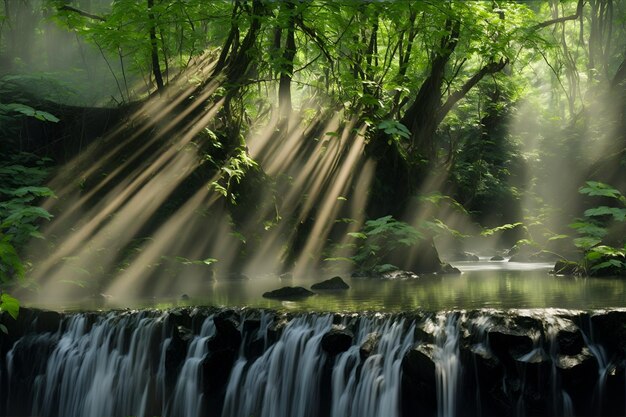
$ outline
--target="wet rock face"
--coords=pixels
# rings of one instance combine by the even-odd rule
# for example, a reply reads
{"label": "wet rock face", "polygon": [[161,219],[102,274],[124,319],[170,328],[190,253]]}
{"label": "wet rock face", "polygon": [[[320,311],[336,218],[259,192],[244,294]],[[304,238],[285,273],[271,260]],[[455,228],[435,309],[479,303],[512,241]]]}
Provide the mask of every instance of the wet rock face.
{"label": "wet rock face", "polygon": [[354,336],[351,331],[340,327],[335,327],[323,335],[321,342],[322,349],[330,355],[333,356],[346,351],[352,346]]}
{"label": "wet rock face", "polygon": [[556,336],[556,340],[558,347],[558,352],[563,355],[577,355],[581,353],[583,349],[584,345],[584,341],[582,333],[579,328],[570,328],[558,331]]}
{"label": "wet rock face", "polygon": [[518,356],[531,351],[533,346],[533,341],[529,335],[519,331],[508,328],[501,327],[492,330],[488,332],[489,347],[492,352],[501,359],[510,358],[512,354]]}
{"label": "wet rock face", "polygon": [[436,365],[434,359],[435,346],[431,344],[420,343],[412,347],[404,356],[402,362],[402,408],[404,416],[431,416],[436,415],[437,407],[437,392]]}

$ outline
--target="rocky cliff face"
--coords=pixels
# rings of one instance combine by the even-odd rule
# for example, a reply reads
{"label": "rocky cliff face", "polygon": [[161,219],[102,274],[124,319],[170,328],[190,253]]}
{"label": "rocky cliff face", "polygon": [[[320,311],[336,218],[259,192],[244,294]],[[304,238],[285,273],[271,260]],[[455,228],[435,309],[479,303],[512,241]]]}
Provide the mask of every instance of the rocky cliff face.
{"label": "rocky cliff face", "polygon": [[488,416],[623,415],[625,411],[626,310],[593,311],[547,310],[417,312],[395,315],[373,314],[290,314],[271,311],[198,308],[163,311],[127,311],[65,314],[23,308],[17,322],[3,315],[0,319],[10,331],[0,339],[0,416],[155,416],[360,416]]}

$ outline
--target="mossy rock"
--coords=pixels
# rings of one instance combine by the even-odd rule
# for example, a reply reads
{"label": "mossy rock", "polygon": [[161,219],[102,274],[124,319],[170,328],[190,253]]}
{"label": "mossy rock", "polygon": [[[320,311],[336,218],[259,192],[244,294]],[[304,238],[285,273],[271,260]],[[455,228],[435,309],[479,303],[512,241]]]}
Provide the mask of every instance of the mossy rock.
{"label": "mossy rock", "polygon": [[555,264],[554,268],[551,272],[556,275],[574,275],[580,272],[580,267],[578,263],[570,261],[564,260],[558,260]]}
{"label": "mossy rock", "polygon": [[263,296],[265,298],[281,300],[297,300],[309,297],[316,294],[302,287],[291,287],[287,286],[282,288],[267,292],[264,293]]}

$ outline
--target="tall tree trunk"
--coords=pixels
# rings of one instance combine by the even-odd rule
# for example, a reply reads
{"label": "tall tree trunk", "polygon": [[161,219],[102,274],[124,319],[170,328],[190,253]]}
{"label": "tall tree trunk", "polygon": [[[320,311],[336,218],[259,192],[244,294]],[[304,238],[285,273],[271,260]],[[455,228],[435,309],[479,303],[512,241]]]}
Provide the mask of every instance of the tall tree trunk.
{"label": "tall tree trunk", "polygon": [[147,16],[149,21],[149,34],[151,46],[151,60],[153,73],[157,87],[157,89],[159,92],[163,90],[164,86],[163,78],[160,67],[158,49],[158,44],[156,34],[156,23],[154,14],[153,10],[154,4],[154,0],[147,0],[148,12]]}
{"label": "tall tree trunk", "polygon": [[445,26],[447,34],[441,38],[439,51],[435,52],[429,74],[421,86],[414,101],[405,113],[401,120],[411,133],[411,142],[409,153],[414,154],[430,162],[434,162],[435,153],[434,140],[435,133],[439,123],[438,113],[442,105],[443,85],[446,66],[457,45],[460,32],[460,21],[447,19]]}
{"label": "tall tree trunk", "polygon": [[[282,60],[279,85],[279,107],[281,123],[287,123],[292,111],[291,88],[291,84],[293,73],[294,63],[293,61],[296,53],[295,36],[295,7],[293,1],[289,0],[284,5],[288,18],[287,35]],[[288,129],[289,126],[284,127]]]}

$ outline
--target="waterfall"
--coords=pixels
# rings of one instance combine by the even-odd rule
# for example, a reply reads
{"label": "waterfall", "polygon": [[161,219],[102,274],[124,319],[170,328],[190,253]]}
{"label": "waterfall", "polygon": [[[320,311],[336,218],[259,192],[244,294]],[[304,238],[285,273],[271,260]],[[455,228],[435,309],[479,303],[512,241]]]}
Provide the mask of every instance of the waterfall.
{"label": "waterfall", "polygon": [[56,335],[58,341],[55,348],[47,362],[45,373],[36,377],[33,386],[34,395],[33,408],[33,415],[73,417],[96,417],[108,415],[124,415],[143,416],[148,414],[148,402],[154,388],[150,370],[153,352],[147,348],[150,344],[150,340],[160,321],[142,314],[120,316],[112,313],[101,318],[87,331],[86,316],[77,315],[70,318],[65,332]]}
{"label": "waterfall", "polygon": [[[200,334],[194,337],[190,344],[187,355],[177,379],[172,400],[172,405],[165,410],[164,415],[194,417],[201,417],[202,394],[199,383],[202,360],[208,352],[207,342],[214,333],[215,329],[213,322],[208,319],[203,322]],[[167,343],[165,351],[172,339],[169,339],[164,342]],[[164,354],[162,363],[164,364],[165,355]]]}
{"label": "waterfall", "polygon": [[626,406],[619,394],[626,391],[625,353],[620,347],[626,345],[626,312],[594,313],[595,328],[586,313],[562,311],[459,311],[432,313],[382,314],[291,314],[257,310],[182,309],[165,312],[133,311],[60,315],[46,327],[31,325],[27,319],[0,341],[0,416],[85,417],[127,416],[198,417],[409,417],[570,416],[626,413]]}
{"label": "waterfall", "polygon": [[460,363],[459,340],[459,318],[454,314],[445,315],[441,314],[437,316],[438,321],[435,335],[437,347],[434,356],[436,368],[438,407],[438,417],[454,417],[458,414],[456,412],[457,392],[461,369]]}
{"label": "waterfall", "polygon": [[[337,358],[332,374],[332,395],[331,417],[367,417],[384,416],[395,417],[400,415],[399,397],[400,387],[400,366],[404,354],[413,342],[414,324],[406,332],[404,320],[393,321],[389,320],[382,321],[366,319],[361,321],[357,337],[358,343],[342,354]],[[370,334],[380,338],[376,352],[372,354],[361,364],[359,347]]]}

